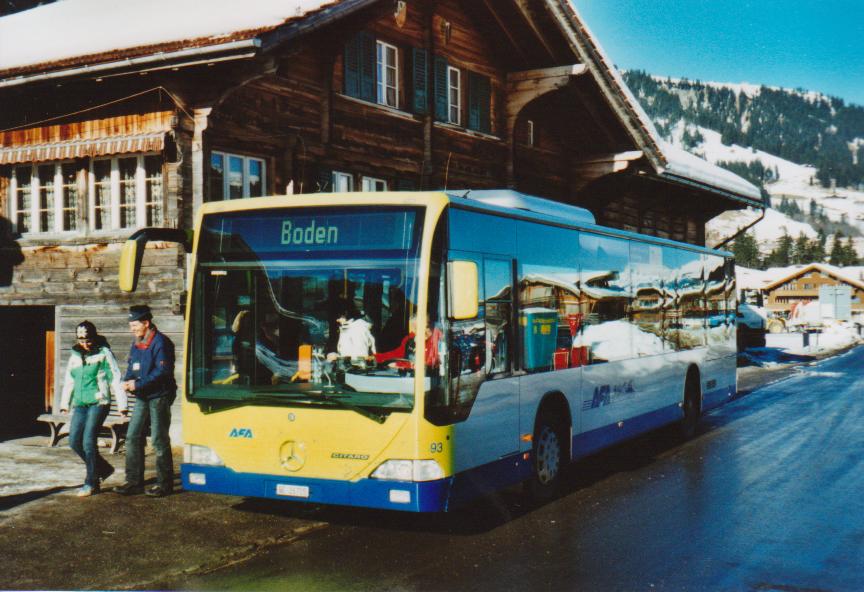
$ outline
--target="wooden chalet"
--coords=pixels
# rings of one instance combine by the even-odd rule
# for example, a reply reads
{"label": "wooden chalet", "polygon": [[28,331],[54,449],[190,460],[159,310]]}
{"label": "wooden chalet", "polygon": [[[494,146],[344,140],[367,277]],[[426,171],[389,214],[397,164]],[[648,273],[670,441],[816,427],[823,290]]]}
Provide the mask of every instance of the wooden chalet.
{"label": "wooden chalet", "polygon": [[[124,312],[130,303],[150,302],[158,325],[180,344],[187,256],[172,245],[150,245],[138,294],[119,293],[115,279],[121,242],[137,228],[147,226],[190,227],[197,207],[205,201],[312,192],[505,187],[589,208],[601,224],[704,245],[706,222],[725,210],[762,206],[758,190],[738,177],[665,145],[568,0],[246,0],[241,8],[232,0],[151,0],[146,7],[103,0],[66,0],[0,18],[0,327],[7,339],[0,359],[0,394],[28,401],[24,416],[35,416],[57,390],[75,324],[86,318],[96,323],[123,359],[129,343]],[[27,351],[26,361],[10,354]]]}
{"label": "wooden chalet", "polygon": [[847,286],[851,294],[851,310],[852,318],[860,322],[864,316],[864,268],[839,268],[824,264],[814,263],[790,271],[786,274],[768,283],[761,288],[764,296],[765,307],[769,312],[779,316],[788,317],[794,308],[801,304],[819,301],[822,286]]}

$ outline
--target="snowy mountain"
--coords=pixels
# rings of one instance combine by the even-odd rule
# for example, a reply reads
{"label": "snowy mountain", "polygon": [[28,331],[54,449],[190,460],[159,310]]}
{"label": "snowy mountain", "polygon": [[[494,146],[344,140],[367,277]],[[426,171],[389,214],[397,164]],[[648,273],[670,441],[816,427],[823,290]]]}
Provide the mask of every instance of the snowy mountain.
{"label": "snowy mountain", "polygon": [[[856,236],[855,245],[860,255],[864,255],[864,196],[864,150],[858,160],[859,147],[864,145],[864,109],[815,92],[773,88],[748,84],[704,83],[649,76],[643,72],[626,72],[625,78],[666,140],[708,161],[732,170],[765,190],[775,208],[785,205],[784,211],[800,210],[796,221],[775,209],[767,210],[764,219],[752,229],[763,255],[773,250],[784,233],[796,239],[801,233],[814,240],[820,228],[830,242],[837,231],[844,236]],[[753,212],[732,212],[712,221],[708,228],[708,242],[713,245],[755,219]],[[815,208],[820,212],[819,220],[808,216]],[[831,138],[832,150],[827,149],[827,137]],[[843,175],[832,176],[838,169],[837,162]]]}

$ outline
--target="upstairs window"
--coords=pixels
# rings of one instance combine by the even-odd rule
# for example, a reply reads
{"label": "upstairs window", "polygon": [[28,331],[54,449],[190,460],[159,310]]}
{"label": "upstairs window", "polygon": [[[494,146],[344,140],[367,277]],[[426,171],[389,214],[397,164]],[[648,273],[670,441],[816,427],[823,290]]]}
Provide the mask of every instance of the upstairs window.
{"label": "upstairs window", "polygon": [[484,133],[491,133],[491,82],[488,77],[472,72],[465,72],[449,64],[444,56],[435,56],[433,81],[435,104],[435,117],[437,121],[463,126],[463,98],[465,91],[465,82],[467,82],[467,128]]}
{"label": "upstairs window", "polygon": [[448,85],[448,113],[447,122],[456,125],[461,125],[461,73],[459,69],[448,65],[447,71]]}
{"label": "upstairs window", "polygon": [[263,159],[221,152],[212,151],[210,162],[210,188],[209,197],[211,201],[246,198],[251,197],[260,197],[264,195],[266,166]]}
{"label": "upstairs window", "polygon": [[44,163],[36,165],[25,165],[15,167],[10,179],[10,199],[11,218],[15,223],[18,232],[22,234],[42,234],[74,231],[78,229],[78,170],[73,162],[65,163]]}
{"label": "upstairs window", "polygon": [[399,108],[398,101],[398,51],[396,47],[387,43],[381,41],[377,41],[377,103],[394,108]]}

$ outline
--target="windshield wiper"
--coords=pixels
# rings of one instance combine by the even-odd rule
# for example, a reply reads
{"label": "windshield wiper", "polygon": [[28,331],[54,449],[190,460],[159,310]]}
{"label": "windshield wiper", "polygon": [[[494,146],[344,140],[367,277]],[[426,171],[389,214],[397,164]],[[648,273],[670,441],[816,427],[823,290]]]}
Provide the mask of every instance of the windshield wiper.
{"label": "windshield wiper", "polygon": [[380,424],[384,423],[387,417],[385,414],[377,413],[363,407],[351,404],[341,400],[350,395],[330,394],[322,392],[307,392],[305,393],[267,394],[253,394],[248,398],[257,401],[264,401],[276,403],[288,401],[301,401],[306,400],[314,402],[323,402],[336,407],[353,411]]}

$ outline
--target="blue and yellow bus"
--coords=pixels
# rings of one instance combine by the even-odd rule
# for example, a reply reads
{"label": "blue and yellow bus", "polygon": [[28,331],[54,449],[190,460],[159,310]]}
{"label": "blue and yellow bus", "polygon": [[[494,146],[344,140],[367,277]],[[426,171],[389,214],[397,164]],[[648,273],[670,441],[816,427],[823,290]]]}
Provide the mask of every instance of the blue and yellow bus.
{"label": "blue and yellow bus", "polygon": [[[685,433],[693,433],[701,414],[731,398],[736,390],[735,290],[733,261],[728,253],[598,226],[588,210],[505,191],[323,194],[273,197],[204,204],[195,225],[187,318],[182,416],[184,442],[183,487],[191,491],[421,512],[444,511],[520,481],[539,497],[554,494],[566,463],[657,427],[678,422]],[[127,242],[121,264],[121,285],[133,290],[147,240],[171,238],[171,231],[144,229]]]}

